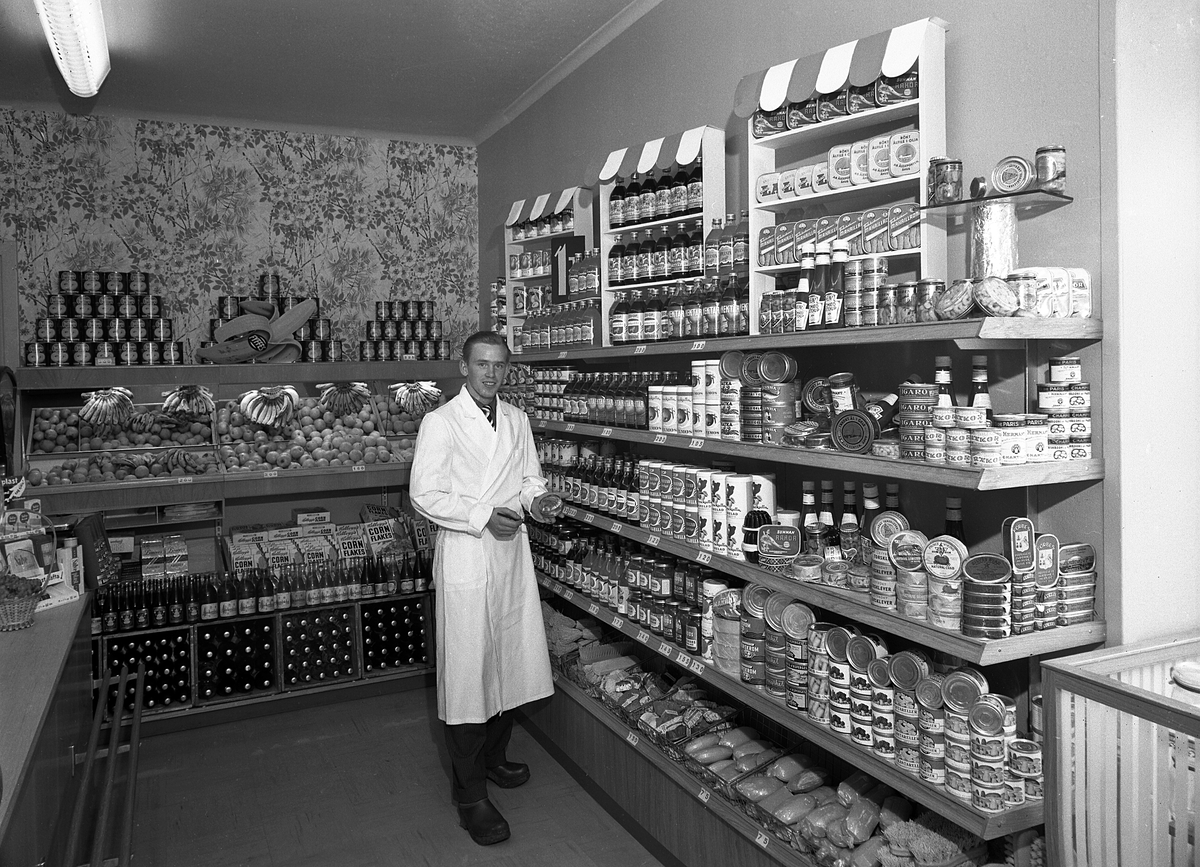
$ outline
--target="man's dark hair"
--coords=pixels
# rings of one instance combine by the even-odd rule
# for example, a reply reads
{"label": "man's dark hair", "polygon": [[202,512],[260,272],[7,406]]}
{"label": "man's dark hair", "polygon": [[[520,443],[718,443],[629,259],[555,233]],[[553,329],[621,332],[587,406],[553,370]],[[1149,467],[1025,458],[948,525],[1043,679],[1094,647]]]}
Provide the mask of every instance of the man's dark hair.
{"label": "man's dark hair", "polygon": [[465,361],[469,361],[471,349],[477,345],[491,345],[503,348],[506,353],[506,361],[511,355],[505,336],[499,333],[491,331],[478,331],[467,338],[463,345],[461,358]]}

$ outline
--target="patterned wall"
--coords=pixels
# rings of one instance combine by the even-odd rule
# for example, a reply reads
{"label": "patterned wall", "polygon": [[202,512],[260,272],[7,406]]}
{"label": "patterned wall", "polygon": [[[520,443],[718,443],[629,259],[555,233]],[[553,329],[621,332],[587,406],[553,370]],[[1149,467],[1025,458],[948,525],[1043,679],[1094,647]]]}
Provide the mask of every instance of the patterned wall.
{"label": "patterned wall", "polygon": [[154,274],[152,290],[164,296],[164,314],[173,317],[187,357],[207,334],[216,296],[255,294],[261,273],[278,272],[286,293],[319,297],[323,316],[333,319],[334,336],[344,340],[352,358],[378,300],[431,298],[455,350],[478,325],[478,238],[476,149],[437,144],[0,109],[0,231],[17,239],[22,342],[32,339],[35,318],[45,315],[45,300],[58,270],[141,270]]}

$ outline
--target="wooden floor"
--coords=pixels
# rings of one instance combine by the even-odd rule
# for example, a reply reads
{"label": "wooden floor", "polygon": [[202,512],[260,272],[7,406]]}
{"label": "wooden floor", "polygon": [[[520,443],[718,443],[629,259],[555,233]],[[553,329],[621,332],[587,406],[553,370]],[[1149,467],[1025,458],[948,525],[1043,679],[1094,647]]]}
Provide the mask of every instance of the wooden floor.
{"label": "wooden floor", "polygon": [[450,798],[448,764],[430,689],[420,689],[146,738],[141,747],[133,864],[177,867],[240,865],[287,867],[366,867],[370,865],[489,865],[496,867],[604,867],[657,867],[660,863],[594,801],[518,724],[508,757],[531,764],[532,780],[513,791],[490,786],[490,797],[512,826],[511,840],[489,847],[476,846],[458,824]]}

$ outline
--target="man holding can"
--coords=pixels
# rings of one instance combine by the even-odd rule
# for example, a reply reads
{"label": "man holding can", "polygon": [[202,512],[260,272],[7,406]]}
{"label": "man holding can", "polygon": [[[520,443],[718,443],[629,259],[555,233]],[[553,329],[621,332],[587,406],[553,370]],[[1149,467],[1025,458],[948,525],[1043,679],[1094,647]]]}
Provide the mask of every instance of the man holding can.
{"label": "man holding can", "polygon": [[487,780],[505,789],[520,786],[529,779],[528,765],[507,761],[506,750],[513,724],[511,710],[554,693],[544,629],[523,509],[538,521],[549,522],[562,511],[562,499],[547,492],[526,414],[496,398],[508,370],[509,349],[502,335],[480,331],[466,340],[459,369],[467,381],[457,396],[424,418],[417,440],[410,480],[410,495],[416,510],[439,526],[433,572],[436,595],[437,699],[452,765],[453,789],[461,824],[480,846],[508,839],[509,825],[487,797]]}

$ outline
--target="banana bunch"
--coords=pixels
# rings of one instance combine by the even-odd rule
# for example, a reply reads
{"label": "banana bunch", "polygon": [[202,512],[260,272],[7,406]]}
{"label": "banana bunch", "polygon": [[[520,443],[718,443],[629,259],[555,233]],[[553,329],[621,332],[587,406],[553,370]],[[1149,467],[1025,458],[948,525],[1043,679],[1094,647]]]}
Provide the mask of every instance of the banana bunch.
{"label": "banana bunch", "polygon": [[338,382],[320,384],[316,387],[321,388],[320,402],[325,408],[338,416],[357,414],[371,399],[371,391],[366,382]]}
{"label": "banana bunch", "polygon": [[168,450],[158,459],[168,472],[178,469],[183,469],[187,475],[203,474],[206,464],[198,454],[176,447]]}
{"label": "banana bunch", "polygon": [[397,382],[389,386],[394,401],[404,410],[414,415],[423,414],[436,405],[441,395],[441,389],[432,381]]}
{"label": "banana bunch", "polygon": [[293,386],[266,386],[244,393],[239,400],[239,408],[247,419],[257,424],[272,426],[282,426],[292,421],[299,402],[299,395]]}
{"label": "banana bunch", "polygon": [[176,420],[171,416],[161,412],[144,411],[133,414],[128,421],[128,429],[134,432],[143,433],[150,431],[154,424],[165,425],[170,425]]}
{"label": "banana bunch", "polygon": [[128,470],[133,470],[138,466],[146,463],[146,459],[144,454],[134,453],[114,453],[112,457],[112,462],[115,468],[123,467]]}
{"label": "banana bunch", "polygon": [[118,386],[82,394],[85,402],[79,414],[82,419],[97,427],[116,427],[124,424],[133,413],[132,391]]}
{"label": "banana bunch", "polygon": [[211,415],[215,407],[213,396],[210,389],[201,385],[181,385],[166,395],[162,407],[163,412],[173,415],[178,415],[196,417],[207,417]]}

